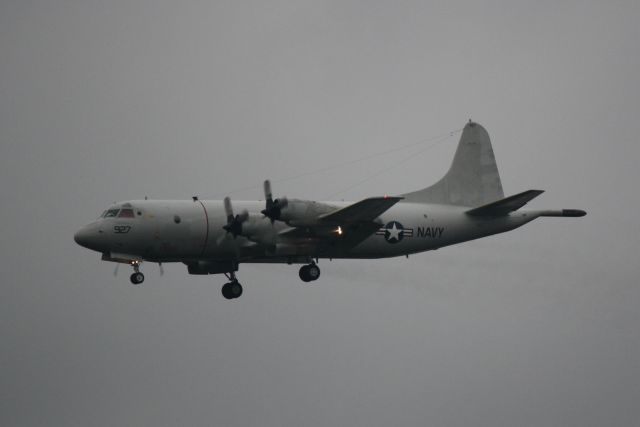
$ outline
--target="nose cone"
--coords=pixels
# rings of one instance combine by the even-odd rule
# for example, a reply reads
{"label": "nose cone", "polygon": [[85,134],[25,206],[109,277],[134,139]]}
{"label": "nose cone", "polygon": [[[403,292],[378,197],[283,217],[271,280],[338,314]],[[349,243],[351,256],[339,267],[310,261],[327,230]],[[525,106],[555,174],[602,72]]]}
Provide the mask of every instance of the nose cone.
{"label": "nose cone", "polygon": [[86,227],[83,227],[83,228],[77,231],[74,235],[74,240],[77,244],[86,248],[89,248],[90,242],[90,234]]}
{"label": "nose cone", "polygon": [[94,227],[90,226],[86,226],[78,230],[74,235],[74,239],[77,244],[84,247],[89,249],[98,250],[99,245],[97,231]]}

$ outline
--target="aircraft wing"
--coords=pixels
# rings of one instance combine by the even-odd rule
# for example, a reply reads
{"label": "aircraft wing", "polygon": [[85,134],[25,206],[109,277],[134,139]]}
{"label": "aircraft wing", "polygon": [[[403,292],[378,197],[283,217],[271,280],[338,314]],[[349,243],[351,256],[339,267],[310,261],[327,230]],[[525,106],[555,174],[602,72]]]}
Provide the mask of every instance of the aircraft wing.
{"label": "aircraft wing", "polygon": [[529,202],[529,201],[543,193],[545,191],[539,190],[529,190],[473,209],[466,212],[468,215],[477,216],[502,216],[519,209]]}
{"label": "aircraft wing", "polygon": [[354,223],[371,222],[402,199],[402,197],[374,197],[365,199],[335,211],[320,216],[319,218],[322,223],[340,225],[350,223]]}
{"label": "aircraft wing", "polygon": [[[368,198],[332,212],[319,216],[318,224],[311,227],[294,227],[286,229],[279,233],[282,237],[294,239],[313,239],[339,245],[343,247],[350,247],[354,246],[376,232],[382,224],[374,220],[402,199],[401,197],[375,197]],[[341,232],[338,233],[338,226]]]}

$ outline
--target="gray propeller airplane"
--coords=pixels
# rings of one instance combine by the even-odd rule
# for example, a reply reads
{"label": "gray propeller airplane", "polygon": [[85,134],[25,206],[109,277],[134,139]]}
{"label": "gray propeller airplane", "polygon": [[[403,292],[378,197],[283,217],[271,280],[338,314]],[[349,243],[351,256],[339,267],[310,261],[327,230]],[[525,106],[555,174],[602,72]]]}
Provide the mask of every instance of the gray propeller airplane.
{"label": "gray propeller airplane", "polygon": [[179,262],[185,263],[190,275],[224,274],[229,281],[222,286],[222,295],[228,299],[238,298],[244,292],[236,274],[241,263],[274,263],[303,264],[298,273],[303,282],[312,282],[320,277],[319,259],[358,259],[406,256],[512,230],[540,217],[580,217],[586,215],[586,211],[574,209],[550,210],[521,210],[523,206],[544,191],[529,190],[505,198],[488,132],[480,125],[470,121],[464,128],[450,169],[442,179],[430,187],[397,196],[372,197],[356,202],[323,202],[273,197],[269,180],[264,182],[265,201],[231,201],[228,196],[223,200],[136,200],[119,203],[109,207],[97,220],[80,229],[73,238],[79,245],[100,252],[104,261],[128,264],[135,270],[130,277],[132,284],[141,284],[145,278],[139,267],[142,262],[162,263]]}

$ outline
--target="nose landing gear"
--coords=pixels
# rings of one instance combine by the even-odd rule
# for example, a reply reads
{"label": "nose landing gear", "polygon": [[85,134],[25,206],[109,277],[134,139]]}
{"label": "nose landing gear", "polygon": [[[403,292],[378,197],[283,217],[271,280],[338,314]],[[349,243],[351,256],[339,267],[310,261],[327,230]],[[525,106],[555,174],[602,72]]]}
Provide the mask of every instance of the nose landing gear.
{"label": "nose landing gear", "polygon": [[140,284],[144,281],[144,277],[143,273],[137,272],[138,273],[133,273],[130,277],[131,282],[135,285]]}
{"label": "nose landing gear", "polygon": [[134,273],[130,276],[130,280],[132,284],[136,285],[141,284],[144,280],[144,274],[139,271],[140,263],[141,262],[136,261],[132,261],[131,264],[134,270]]}
{"label": "nose landing gear", "polygon": [[236,277],[234,272],[224,275],[230,280],[228,283],[224,284],[221,290],[223,297],[227,299],[233,299],[238,298],[242,295],[243,291],[242,285],[238,281]]}

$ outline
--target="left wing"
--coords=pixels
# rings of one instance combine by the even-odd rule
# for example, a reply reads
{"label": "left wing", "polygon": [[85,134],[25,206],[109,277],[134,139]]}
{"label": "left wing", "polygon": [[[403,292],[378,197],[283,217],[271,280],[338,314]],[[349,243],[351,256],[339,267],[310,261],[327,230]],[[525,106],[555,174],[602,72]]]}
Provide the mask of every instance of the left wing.
{"label": "left wing", "polygon": [[286,229],[279,233],[281,237],[296,239],[316,239],[320,240],[333,239],[339,239],[342,246],[354,246],[376,232],[380,227],[380,223],[375,221],[379,216],[400,201],[402,197],[385,197],[368,198],[332,212],[320,215],[318,219],[318,225],[307,227],[295,227]]}
{"label": "left wing", "polygon": [[402,197],[374,197],[365,199],[348,206],[326,214],[320,215],[319,219],[324,223],[340,225],[346,223],[371,222],[402,199]]}

